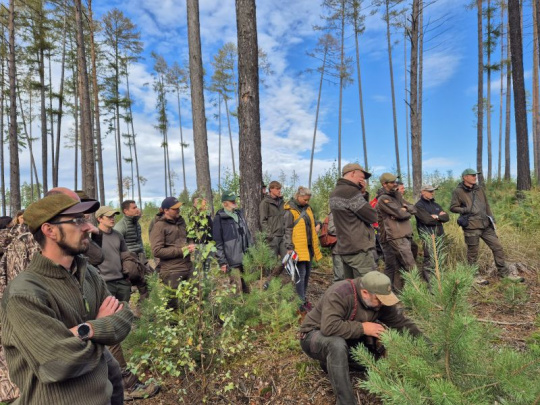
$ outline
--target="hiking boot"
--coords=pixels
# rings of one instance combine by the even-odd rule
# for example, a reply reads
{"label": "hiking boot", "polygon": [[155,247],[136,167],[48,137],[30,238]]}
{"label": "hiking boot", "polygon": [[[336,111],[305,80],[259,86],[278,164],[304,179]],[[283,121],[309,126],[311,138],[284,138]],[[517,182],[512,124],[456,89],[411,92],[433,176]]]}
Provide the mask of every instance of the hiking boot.
{"label": "hiking boot", "polygon": [[489,281],[479,276],[477,276],[476,278],[475,276],[474,282],[478,285],[488,285],[489,283]]}
{"label": "hiking boot", "polygon": [[518,282],[520,283],[525,281],[525,279],[521,276],[519,274],[517,270],[515,269],[514,269],[510,271],[505,275],[504,276],[505,278],[513,282]]}
{"label": "hiking boot", "polygon": [[132,400],[139,399],[150,398],[154,396],[159,392],[160,388],[159,384],[149,383],[144,384],[144,383],[139,382],[135,384],[130,388],[124,390],[124,396],[125,400]]}

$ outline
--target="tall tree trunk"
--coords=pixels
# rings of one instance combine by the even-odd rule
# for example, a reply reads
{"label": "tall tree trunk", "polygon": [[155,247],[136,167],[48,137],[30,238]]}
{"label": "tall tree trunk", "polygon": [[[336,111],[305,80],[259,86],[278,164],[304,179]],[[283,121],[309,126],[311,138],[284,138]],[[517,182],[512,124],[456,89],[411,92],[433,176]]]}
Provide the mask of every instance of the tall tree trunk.
{"label": "tall tree trunk", "polygon": [[218,92],[218,192],[221,193],[221,152],[222,136],[221,115],[221,93]]}
{"label": "tall tree trunk", "polygon": [[340,51],[339,82],[339,102],[338,135],[338,172],[341,173],[341,158],[342,136],[342,115],[343,95],[344,79],[345,69],[344,62],[345,52],[344,48],[345,36],[345,0],[341,0],[341,34]]}
{"label": "tall tree trunk", "polygon": [[49,81],[49,110],[50,130],[49,135],[50,133],[51,149],[51,165],[52,165],[51,169],[53,181],[53,187],[57,187],[57,180],[55,184],[55,172],[57,172],[55,165],[56,163],[55,155],[54,130],[54,124],[53,103],[52,80],[51,54],[51,52],[49,49],[48,58],[48,69],[49,73],[48,77]]}
{"label": "tall tree trunk", "polygon": [[63,114],[64,89],[65,75],[66,46],[67,26],[67,17],[68,16],[64,15],[64,24],[62,42],[61,70],[60,86],[58,101],[57,124],[57,129],[55,149],[56,149],[55,158],[54,170],[53,175],[53,184],[58,187],[59,167],[60,146],[61,132],[61,126]]}
{"label": "tall tree trunk", "polygon": [[178,109],[179,123],[180,133],[180,137],[182,164],[183,188],[183,192],[187,192],[186,176],[185,169],[184,147],[183,134],[182,122],[181,113],[181,106],[180,91],[178,87],[177,88],[177,93]]}
{"label": "tall tree trunk", "polygon": [[15,0],[9,0],[9,21],[8,25],[9,35],[9,71],[10,97],[10,119],[9,136],[10,158],[10,215],[14,215],[21,207],[20,182],[20,175],[18,145],[17,118],[16,84],[15,39],[15,25],[14,21],[15,7]]}
{"label": "tall tree trunk", "polygon": [[359,105],[361,122],[362,138],[364,158],[364,166],[365,170],[369,170],[368,162],[367,141],[365,128],[365,124],[363,104],[363,96],[362,89],[361,72],[359,50],[359,43],[358,38],[360,30],[355,19],[355,47],[356,53],[357,75],[358,84],[359,100]]}
{"label": "tall tree trunk", "polygon": [[116,42],[115,49],[115,83],[114,87],[115,95],[115,106],[116,134],[115,132],[116,140],[116,150],[117,172],[117,180],[118,196],[120,203],[123,199],[123,179],[122,166],[121,139],[120,118],[119,107],[120,101],[119,82],[120,78],[119,71],[119,67],[120,61],[118,47],[118,42]]}
{"label": "tall tree trunk", "polygon": [[106,198],[105,197],[104,174],[102,143],[100,117],[99,94],[99,88],[97,80],[97,68],[95,44],[95,30],[92,7],[92,0],[88,0],[89,23],[90,33],[90,46],[92,70],[92,76],[94,104],[94,123],[96,142],[96,154],[98,178],[99,196],[99,200],[102,205],[105,205]]}
{"label": "tall tree trunk", "polygon": [[187,0],[187,21],[188,27],[189,61],[190,81],[191,89],[193,132],[196,172],[197,184],[197,188],[206,198],[213,212],[211,181],[210,175],[207,139],[206,118],[205,114],[203,74],[199,17],[199,0]]}
{"label": "tall tree trunk", "polygon": [[511,159],[510,146],[511,124],[511,102],[512,86],[510,62],[511,58],[511,48],[510,39],[509,24],[507,21],[507,28],[506,32],[507,40],[507,45],[506,60],[505,64],[506,68],[506,103],[505,126],[505,167],[504,180],[510,181],[511,177]]}
{"label": "tall tree trunk", "polygon": [[503,123],[503,106],[504,102],[503,95],[504,59],[504,1],[502,1],[500,6],[501,14],[501,35],[500,48],[501,52],[500,61],[500,98],[499,121],[499,129],[498,152],[498,163],[497,178],[500,183],[502,176],[502,145]]}
{"label": "tall tree trunk", "polygon": [[239,118],[240,171],[241,178],[240,191],[243,205],[245,209],[248,228],[254,233],[260,229],[259,218],[259,205],[261,200],[262,174],[261,140],[259,102],[259,86],[258,49],[255,0],[236,0],[237,33],[238,39],[239,104],[238,108]]}
{"label": "tall tree trunk", "polygon": [[[128,71],[126,65],[126,85],[129,110],[132,134],[133,148],[135,160],[135,169],[137,180],[137,185],[139,206],[142,210],[142,198],[140,180],[139,166],[138,161],[138,157],[136,143],[136,136],[134,128],[134,124],[132,108],[132,101],[130,95],[129,76]],[[131,186],[134,187],[134,185]]]}
{"label": "tall tree trunk", "polygon": [[417,173],[417,177],[412,180],[417,185],[414,191],[414,195],[419,198],[421,189],[423,169],[422,162],[423,122],[422,118],[423,106],[423,61],[424,37],[423,22],[424,0],[419,0],[419,14],[418,39],[419,43],[418,48],[418,86],[417,93],[418,91],[417,106],[417,119],[418,123],[417,126],[419,142],[419,157],[420,167]]}
{"label": "tall tree trunk", "polygon": [[224,104],[225,104],[226,115],[227,119],[229,136],[231,152],[232,162],[233,173],[233,177],[236,177],[235,158],[232,135],[230,117],[230,113],[227,100],[229,98],[225,95],[223,95]]}
{"label": "tall tree trunk", "polygon": [[[312,182],[313,163],[314,159],[314,154],[316,143],[316,136],[318,125],[319,112],[323,81],[326,64],[327,55],[328,51],[328,47],[325,47],[325,50],[323,58],[323,62],[321,70],[321,75],[320,79],[318,95],[316,111],[315,123],[312,146],[310,162],[310,167],[308,187],[311,188]],[[366,169],[367,171],[367,166]]]}
{"label": "tall tree trunk", "polygon": [[81,167],[83,171],[83,189],[90,198],[96,198],[95,179],[95,164],[94,143],[92,127],[90,92],[84,36],[82,7],[81,0],[75,0],[75,9],[77,29],[77,53],[81,102],[81,142],[84,152],[82,155],[83,159]]}
{"label": "tall tree trunk", "polygon": [[418,56],[419,34],[419,24],[420,0],[413,0],[411,20],[411,52],[410,75],[410,109],[411,131],[412,164],[413,178],[413,192],[416,197],[420,194],[422,176],[422,148],[421,135],[419,131],[418,110]]}
{"label": "tall tree trunk", "polygon": [[478,29],[477,33],[478,41],[478,85],[477,118],[477,171],[480,172],[479,178],[480,182],[483,182],[482,166],[483,152],[483,115],[484,111],[483,94],[483,72],[484,68],[483,59],[483,25],[482,4],[482,0],[477,0],[477,19]]}
{"label": "tall tree trunk", "polygon": [[[492,69],[491,64],[491,47],[488,43],[487,49],[487,63],[486,67],[487,73],[487,103],[486,108],[487,128],[487,150],[488,164],[487,181],[491,181],[492,177],[492,145],[491,122],[491,73]],[[490,0],[487,0],[487,25],[486,30],[487,32],[488,42],[490,41],[492,35],[491,18],[491,4]]]}
{"label": "tall tree trunk", "polygon": [[522,31],[520,20],[520,9],[519,0],[508,0],[508,8],[510,31],[510,41],[512,49],[511,55],[513,84],[514,92],[514,108],[516,131],[516,146],[518,159],[517,160],[517,191],[530,190],[531,186],[529,151],[527,125],[526,99],[524,79],[523,64]]}
{"label": "tall tree trunk", "polygon": [[[29,126],[26,125],[26,120],[23,107],[21,95],[22,92],[17,82],[17,96],[19,101],[20,111],[20,115],[22,119],[23,125],[23,131],[24,135],[23,140],[25,138],[27,143],[31,160],[31,165],[30,169],[31,173],[33,172],[36,178],[36,182],[39,190],[39,179],[37,169],[33,152],[33,148],[32,143],[33,143],[32,130],[32,93],[30,89],[29,94],[29,111],[30,121]],[[28,131],[28,126],[31,129]]]}
{"label": "tall tree trunk", "polygon": [[540,184],[540,105],[539,82],[539,33],[538,26],[539,22],[538,20],[539,14],[538,10],[539,2],[538,0],[533,0],[533,36],[534,40],[533,49],[533,110],[533,117],[532,121],[533,129],[533,134],[532,132],[534,149],[533,157],[535,178],[537,184]]}
{"label": "tall tree trunk", "polygon": [[[4,110],[5,100],[5,61],[3,53],[0,61],[1,65],[0,70],[1,70],[0,83],[0,183],[1,201],[2,215],[5,216],[6,214],[6,201],[5,178],[5,167],[4,144],[4,116],[5,108]],[[1,28],[2,36],[5,39],[5,30],[3,25]]]}
{"label": "tall tree trunk", "polygon": [[411,177],[410,154],[410,140],[409,123],[409,119],[410,109],[408,112],[407,109],[411,107],[409,107],[409,92],[407,78],[408,69],[407,54],[407,28],[405,25],[404,32],[404,37],[403,41],[404,47],[404,72],[405,92],[404,96],[405,104],[405,113],[406,129],[405,134],[406,132],[407,164],[407,187],[411,187]]}
{"label": "tall tree trunk", "polygon": [[[388,56],[389,60],[390,80],[391,87],[392,107],[393,116],[394,134],[395,146],[397,173],[397,177],[401,178],[401,170],[399,154],[399,144],[397,124],[397,116],[395,99],[394,80],[393,74],[392,51],[392,47],[390,27],[389,2],[391,0],[385,0],[386,10],[386,20],[387,36]],[[411,85],[412,88],[412,82]]]}
{"label": "tall tree trunk", "polygon": [[40,84],[40,110],[41,124],[42,152],[42,184],[44,195],[48,190],[48,158],[47,123],[45,91],[45,82],[44,51],[42,47],[40,47],[37,57],[38,57],[38,69]]}

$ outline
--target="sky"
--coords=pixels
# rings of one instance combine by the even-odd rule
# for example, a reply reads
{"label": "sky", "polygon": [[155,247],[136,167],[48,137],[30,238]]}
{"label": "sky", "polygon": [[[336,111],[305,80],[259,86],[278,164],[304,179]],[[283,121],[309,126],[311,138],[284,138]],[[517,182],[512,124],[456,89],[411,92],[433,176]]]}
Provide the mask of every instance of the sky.
{"label": "sky", "polygon": [[[320,76],[306,71],[317,67],[317,61],[307,55],[315,46],[320,32],[314,31],[313,26],[321,23],[322,9],[315,0],[282,1],[278,0],[257,0],[258,46],[267,53],[273,74],[265,76],[260,88],[260,100],[263,172],[273,180],[283,172],[289,177],[294,171],[299,177],[297,184],[307,185]],[[427,26],[424,48],[423,167],[425,173],[452,171],[455,176],[465,168],[476,166],[476,127],[473,107],[477,101],[477,48],[476,11],[466,8],[467,0],[439,0],[426,7],[424,21]],[[93,5],[97,19],[114,6],[124,12],[139,29],[144,47],[143,58],[130,66],[130,90],[132,96],[141,175],[148,179],[142,190],[144,201],[160,202],[165,196],[163,176],[163,153],[161,136],[157,129],[156,96],[152,88],[153,61],[149,54],[153,51],[164,56],[169,63],[178,62],[185,67],[188,55],[185,0],[94,0]],[[369,167],[376,177],[386,171],[395,172],[396,166],[389,66],[385,24],[379,11],[366,5],[365,31],[360,38],[360,57]],[[233,0],[200,0],[200,18],[203,61],[208,83],[212,73],[211,59],[226,42],[236,42],[235,4]],[[314,177],[325,172],[337,163],[339,87],[325,80],[323,84],[315,150]],[[344,89],[342,117],[342,165],[355,161],[363,162],[358,90],[355,70],[353,83]],[[402,29],[393,29],[393,60],[401,170],[407,173],[404,44]],[[170,164],[176,175],[174,191],[178,194],[182,190],[180,132],[176,95],[169,94],[168,104]],[[216,96],[207,90],[205,97],[211,177],[214,189],[218,184],[219,138]],[[185,150],[187,186],[192,193],[196,187],[190,100],[187,93],[182,99],[182,128],[185,141],[189,145]],[[110,135],[103,140],[106,177],[106,201],[117,201],[114,138]],[[499,125],[499,73],[494,73],[492,80],[492,125],[494,173],[497,169]],[[526,86],[531,87],[532,32],[529,8],[525,7],[524,32]],[[232,168],[226,117],[222,114],[221,173]],[[65,157],[60,165],[60,185],[73,187],[73,159]],[[21,156],[21,181],[29,181],[29,156],[25,152]],[[233,118],[231,123],[236,165],[238,170],[238,122]],[[346,33],[346,53],[354,57],[354,38],[350,29]],[[516,165],[514,126],[512,121],[512,173]],[[63,149],[62,156],[73,156],[73,149]],[[59,74],[59,65],[53,67],[53,82]],[[484,145],[484,164],[487,171],[487,153]],[[41,156],[37,142],[34,147],[36,156]],[[124,176],[128,174],[129,166],[123,163]],[[74,125],[67,117],[65,126]],[[493,58],[499,60],[500,48]],[[39,133],[37,119],[34,130]],[[234,109],[234,99],[229,106]]]}

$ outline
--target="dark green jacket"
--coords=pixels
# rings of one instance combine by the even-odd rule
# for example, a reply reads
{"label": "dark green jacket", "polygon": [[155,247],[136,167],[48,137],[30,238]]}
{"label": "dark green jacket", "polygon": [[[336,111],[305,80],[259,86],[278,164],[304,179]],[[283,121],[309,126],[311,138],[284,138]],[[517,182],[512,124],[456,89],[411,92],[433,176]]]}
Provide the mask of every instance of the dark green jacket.
{"label": "dark green jacket", "polygon": [[[358,295],[354,296],[354,291],[349,281],[345,280],[332,284],[327,290],[312,311],[308,312],[299,330],[305,333],[319,329],[324,336],[337,336],[347,339],[358,339],[364,336],[363,322],[371,322],[380,321],[391,328],[395,328],[400,331],[407,330],[414,336],[422,335],[420,331],[411,320],[403,316],[402,312],[395,306],[383,306],[377,310],[366,306],[360,298],[361,279],[357,278],[353,280]],[[357,301],[357,311],[354,319],[350,320]]]}
{"label": "dark green jacket", "polygon": [[403,238],[410,238],[414,234],[410,220],[411,216],[417,212],[416,207],[404,200],[402,195],[397,191],[388,191],[381,189],[378,196],[377,209],[379,228],[379,241],[383,243],[393,240]]}
{"label": "dark green jacket", "polygon": [[[461,181],[453,192],[450,207],[450,211],[462,215],[470,214],[469,221],[469,225],[464,229],[466,230],[485,229],[491,225],[488,216],[493,217],[484,189],[476,184],[470,188]],[[474,198],[474,207],[473,204],[473,196]]]}
{"label": "dark green jacket", "polygon": [[[80,256],[75,257],[76,271],[73,275],[65,269],[38,253],[33,258],[29,266],[9,284],[4,294],[0,308],[0,321],[2,325],[2,339],[12,380],[20,389],[22,396],[14,403],[24,405],[43,405],[47,404],[64,405],[108,405],[112,392],[112,386],[108,378],[107,364],[103,352],[106,345],[119,344],[131,330],[132,314],[126,302],[122,311],[96,320],[100,306],[109,293],[104,282],[95,269],[86,265],[86,260]],[[83,322],[92,323],[95,337],[85,342],[74,336],[69,329]]]}
{"label": "dark green jacket", "polygon": [[124,215],[122,219],[114,226],[114,230],[118,232],[123,236],[128,248],[129,252],[139,253],[144,253],[144,248],[142,240],[141,225],[140,227],[139,221],[140,217],[136,216],[132,217]]}
{"label": "dark green jacket", "polygon": [[262,230],[267,236],[269,240],[275,237],[283,237],[284,233],[284,225],[283,220],[284,212],[284,203],[283,198],[273,199],[270,195],[265,195],[262,200],[259,207],[260,213],[260,223]]}

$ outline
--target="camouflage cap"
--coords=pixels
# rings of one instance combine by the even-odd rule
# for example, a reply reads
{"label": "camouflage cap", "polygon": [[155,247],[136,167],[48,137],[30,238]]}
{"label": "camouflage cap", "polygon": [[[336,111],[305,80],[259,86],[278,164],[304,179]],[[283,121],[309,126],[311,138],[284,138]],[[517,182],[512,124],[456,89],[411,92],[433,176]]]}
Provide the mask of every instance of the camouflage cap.
{"label": "camouflage cap", "polygon": [[397,180],[397,176],[391,173],[383,173],[380,177],[380,182],[383,186],[386,183],[390,183],[398,181]]}
{"label": "camouflage cap", "polygon": [[34,233],[41,227],[41,225],[60,215],[71,215],[91,213],[96,211],[100,205],[98,201],[94,201],[80,202],[64,194],[53,194],[31,204],[24,212],[23,217],[31,232]]}
{"label": "camouflage cap", "polygon": [[468,175],[477,175],[482,173],[475,170],[476,169],[468,168],[463,171],[461,175],[462,177]]}
{"label": "camouflage cap", "polygon": [[366,180],[370,177],[371,177],[371,173],[370,173],[365,170],[357,163],[349,163],[342,168],[342,176],[346,175],[345,174],[353,171],[358,170],[362,171],[364,174]]}
{"label": "camouflage cap", "polygon": [[370,294],[375,294],[381,303],[385,306],[391,306],[397,304],[399,300],[396,295],[392,292],[391,283],[389,277],[382,273],[378,271],[371,271],[364,275],[361,279],[362,284],[364,289],[366,289]]}

